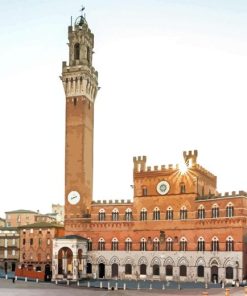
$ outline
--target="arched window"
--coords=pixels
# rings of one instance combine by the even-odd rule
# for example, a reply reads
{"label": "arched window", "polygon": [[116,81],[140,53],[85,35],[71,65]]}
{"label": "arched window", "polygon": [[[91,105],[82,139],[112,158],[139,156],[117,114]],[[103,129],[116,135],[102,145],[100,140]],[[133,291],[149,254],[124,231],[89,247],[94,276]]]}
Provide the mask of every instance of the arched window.
{"label": "arched window", "polygon": [[153,243],[153,251],[159,251],[160,249],[160,243],[158,238],[156,238],[158,237],[154,238]]}
{"label": "arched window", "polygon": [[184,183],[182,183],[184,182],[180,183],[180,192],[181,194],[186,193],[186,188]]}
{"label": "arched window", "polygon": [[228,266],[227,268],[226,266],[226,279],[233,279],[233,267]]}
{"label": "arched window", "polygon": [[187,210],[185,206],[182,206],[181,210],[180,208],[180,219],[182,220],[186,220],[187,218]]}
{"label": "arched window", "polygon": [[219,251],[219,241],[217,237],[213,237],[213,238],[211,242],[211,251],[215,251],[213,252]]}
{"label": "arched window", "polygon": [[233,217],[234,215],[234,208],[232,203],[228,203],[227,207],[226,208],[226,217]]}
{"label": "arched window", "polygon": [[180,251],[187,251],[187,241],[185,237],[182,237],[180,240]]}
{"label": "arched window", "polygon": [[166,251],[173,251],[173,243],[172,238],[168,237],[170,238],[167,238],[166,243]]}
{"label": "arched window", "polygon": [[132,221],[132,210],[129,208],[125,210],[125,220],[128,221]]}
{"label": "arched window", "polygon": [[159,276],[160,274],[160,269],[159,265],[155,264],[154,266],[153,264],[153,275],[155,276]]}
{"label": "arched window", "polygon": [[126,264],[125,267],[125,274],[127,275],[131,275],[132,273],[132,265],[130,264]]}
{"label": "arched window", "polygon": [[104,251],[105,249],[105,240],[102,238],[100,238],[98,242],[98,250],[100,251]]}
{"label": "arched window", "polygon": [[113,238],[112,241],[112,251],[118,251],[118,239],[117,238]]}
{"label": "arched window", "polygon": [[147,210],[144,208],[143,208],[140,213],[140,220],[142,221],[146,221],[147,219]]}
{"label": "arched window", "polygon": [[118,221],[119,219],[119,212],[117,208],[115,208],[114,210],[113,208],[112,215],[112,221]]}
{"label": "arched window", "polygon": [[132,242],[131,238],[127,238],[125,241],[125,251],[131,251],[132,249]]}
{"label": "arched window", "polygon": [[226,240],[226,251],[234,251],[234,241],[232,237],[230,236],[228,236]]}
{"label": "arched window", "polygon": [[140,275],[146,275],[146,266],[147,268],[146,264],[141,264],[140,267]]}
{"label": "arched window", "polygon": [[212,208],[212,218],[218,218],[219,216],[219,208],[217,204],[214,204]]}
{"label": "arched window", "polygon": [[200,205],[198,209],[198,219],[205,219],[205,209],[203,205]]}
{"label": "arched window", "polygon": [[92,251],[92,242],[91,238],[88,238],[87,247],[88,245],[88,251]]}
{"label": "arched window", "polygon": [[91,263],[87,263],[86,271],[88,274],[92,274],[92,264]]}
{"label": "arched window", "polygon": [[79,60],[80,58],[80,44],[78,43],[77,42],[74,46],[74,58],[75,60]]}
{"label": "arched window", "polygon": [[172,207],[168,207],[166,211],[166,220],[173,220],[173,211]]}
{"label": "arched window", "polygon": [[169,276],[173,276],[173,266],[169,265],[167,265],[166,268],[166,275]]}
{"label": "arched window", "polygon": [[148,195],[148,191],[146,186],[143,186],[142,189],[142,194],[143,196],[147,196]]}
{"label": "arched window", "polygon": [[205,242],[203,237],[199,237],[197,245],[197,251],[205,251]]}
{"label": "arched window", "polygon": [[98,218],[99,216],[99,221],[105,221],[105,210],[104,209],[100,209],[99,211]]}
{"label": "arched window", "polygon": [[140,251],[146,251],[147,249],[147,242],[145,238],[142,238],[140,241]]}
{"label": "arched window", "polygon": [[197,276],[200,277],[204,277],[204,266],[201,265],[197,267]]}
{"label": "arched window", "polygon": [[180,268],[180,276],[186,277],[187,275],[187,267],[185,265],[181,265]]}
{"label": "arched window", "polygon": [[153,211],[153,220],[160,220],[160,211],[158,207],[155,207]]}

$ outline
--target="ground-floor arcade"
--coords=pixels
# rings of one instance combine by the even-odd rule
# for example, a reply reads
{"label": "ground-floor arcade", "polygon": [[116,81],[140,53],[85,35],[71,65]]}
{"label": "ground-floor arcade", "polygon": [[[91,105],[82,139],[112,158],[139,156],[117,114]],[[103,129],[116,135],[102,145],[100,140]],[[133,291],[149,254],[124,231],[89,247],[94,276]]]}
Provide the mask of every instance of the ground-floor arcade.
{"label": "ground-floor arcade", "polygon": [[122,279],[126,278],[131,279],[142,279],[188,281],[218,282],[222,281],[229,282],[235,279],[243,280],[242,257],[242,253],[240,252],[216,252],[133,252],[116,251],[112,252],[102,251],[88,251],[86,273],[87,277],[98,278],[104,278],[108,279],[117,278]]}

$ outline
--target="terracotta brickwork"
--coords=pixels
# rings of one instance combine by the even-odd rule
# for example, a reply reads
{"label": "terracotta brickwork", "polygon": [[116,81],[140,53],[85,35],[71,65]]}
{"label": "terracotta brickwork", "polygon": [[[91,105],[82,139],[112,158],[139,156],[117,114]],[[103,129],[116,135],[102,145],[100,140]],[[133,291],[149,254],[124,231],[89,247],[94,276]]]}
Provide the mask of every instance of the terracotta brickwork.
{"label": "terracotta brickwork", "polygon": [[62,226],[58,224],[43,222],[39,222],[41,223],[36,223],[19,227],[20,231],[20,263],[18,269],[28,270],[29,271],[41,271],[45,273],[45,271],[51,271],[53,241],[53,238],[64,235],[64,230]]}

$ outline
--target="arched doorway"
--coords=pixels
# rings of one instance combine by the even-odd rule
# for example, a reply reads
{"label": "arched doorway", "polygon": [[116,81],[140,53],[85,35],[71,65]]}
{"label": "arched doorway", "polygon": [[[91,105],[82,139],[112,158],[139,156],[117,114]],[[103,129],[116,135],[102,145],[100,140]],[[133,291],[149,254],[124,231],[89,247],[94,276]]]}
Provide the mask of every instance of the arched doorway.
{"label": "arched doorway", "polygon": [[215,283],[218,283],[218,266],[214,265],[211,267],[211,281]]}
{"label": "arched doorway", "polygon": [[46,264],[45,267],[45,281],[51,281],[52,275],[51,268],[49,264]]}
{"label": "arched doorway", "polygon": [[16,263],[14,262],[12,262],[11,267],[11,271],[14,272],[15,272],[16,267]]}
{"label": "arched doorway", "polygon": [[112,278],[118,277],[118,264],[114,263],[113,263],[111,267],[112,271]]}
{"label": "arched doorway", "polygon": [[67,247],[64,247],[60,249],[58,253],[58,274],[63,274],[65,278],[67,275],[71,275],[72,273],[73,268],[72,265],[73,254],[71,249]]}
{"label": "arched doorway", "polygon": [[104,278],[105,276],[105,264],[104,263],[100,263],[98,267],[99,269],[99,278]]}

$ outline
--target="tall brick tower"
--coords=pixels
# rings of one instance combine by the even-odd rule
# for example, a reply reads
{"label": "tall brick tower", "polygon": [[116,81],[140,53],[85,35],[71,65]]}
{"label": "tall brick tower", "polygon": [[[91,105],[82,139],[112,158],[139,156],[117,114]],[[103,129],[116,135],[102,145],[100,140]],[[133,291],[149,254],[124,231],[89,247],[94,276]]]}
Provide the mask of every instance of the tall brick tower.
{"label": "tall brick tower", "polygon": [[65,219],[67,223],[76,219],[81,219],[90,217],[93,183],[93,142],[94,120],[94,103],[98,88],[98,74],[92,66],[92,59],[94,43],[94,36],[90,30],[85,18],[82,14],[76,20],[74,26],[68,26],[69,63],[63,62],[61,79],[64,87],[66,98],[66,133],[65,168]]}

